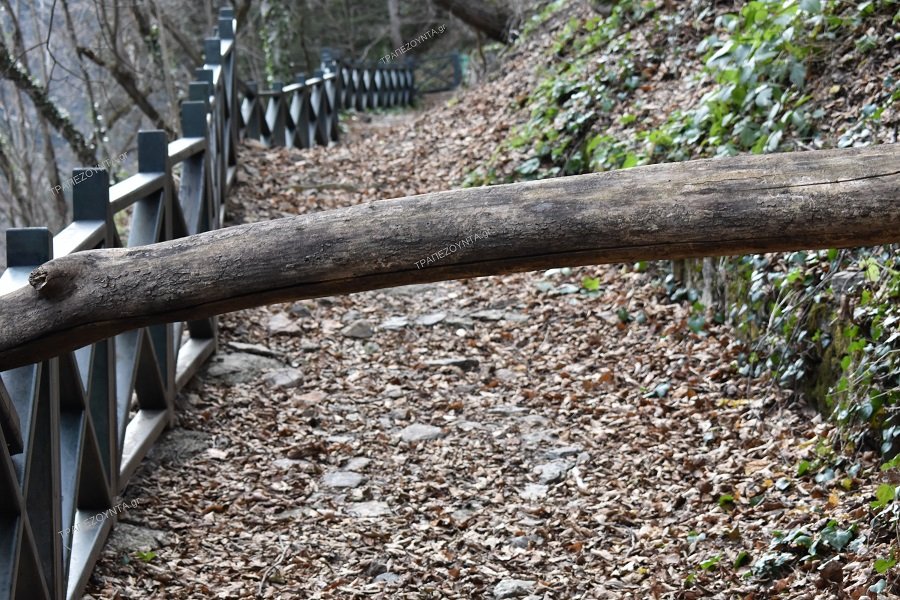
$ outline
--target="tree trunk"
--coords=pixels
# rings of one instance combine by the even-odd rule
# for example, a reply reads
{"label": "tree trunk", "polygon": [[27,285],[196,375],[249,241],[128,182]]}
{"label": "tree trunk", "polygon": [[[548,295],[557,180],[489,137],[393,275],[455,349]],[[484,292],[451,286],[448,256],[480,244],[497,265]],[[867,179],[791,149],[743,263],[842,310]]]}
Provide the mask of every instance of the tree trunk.
{"label": "tree trunk", "polygon": [[387,4],[389,17],[389,28],[391,40],[393,45],[393,50],[402,47],[404,43],[401,32],[401,26],[399,6],[399,0],[387,0]]}
{"label": "tree trunk", "polygon": [[484,188],[473,188],[384,201],[225,229],[144,247],[87,251],[57,258],[32,272],[29,285],[0,298],[0,371],[40,360],[132,328],[170,321],[196,319],[258,305],[412,284],[566,266],[900,243],[900,145],[879,145],[866,148],[701,160]]}
{"label": "tree trunk", "polygon": [[86,165],[93,165],[97,162],[95,153],[82,135],[74,126],[69,118],[64,116],[57,105],[50,99],[45,88],[38,85],[34,79],[10,53],[5,44],[0,39],[0,72],[4,73],[4,78],[13,82],[18,89],[28,95],[41,117],[47,120],[66,140],[80,161]]}
{"label": "tree trunk", "polygon": [[450,12],[451,14],[475,29],[484,33],[492,39],[505,43],[510,43],[509,26],[513,15],[499,7],[487,5],[486,0],[433,0],[434,4]]}

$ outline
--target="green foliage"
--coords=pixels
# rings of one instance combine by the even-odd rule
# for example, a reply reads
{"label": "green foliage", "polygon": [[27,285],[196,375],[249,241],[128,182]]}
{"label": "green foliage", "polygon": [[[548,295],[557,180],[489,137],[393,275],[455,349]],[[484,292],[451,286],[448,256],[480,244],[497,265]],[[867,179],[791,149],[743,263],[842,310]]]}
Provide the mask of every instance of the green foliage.
{"label": "green foliage", "polygon": [[[694,104],[648,123],[635,92],[648,84],[645,65],[670,59],[671,47],[657,43],[638,48],[634,42],[640,36],[671,40],[688,25],[679,13],[661,10],[650,0],[623,0],[615,4],[609,17],[574,18],[560,27],[551,49],[553,56],[539,84],[523,102],[531,116],[508,137],[505,148],[495,154],[524,156],[518,165],[504,176],[492,161],[466,180],[471,185],[618,169],[656,162],[749,152],[764,153],[822,145],[817,129],[826,114],[807,89],[809,75],[841,44],[862,55],[900,39],[889,27],[871,27],[872,19],[900,21],[897,0],[873,0],[854,4],[843,0],[754,0],[741,4],[737,12],[718,15],[696,50],[704,65],[692,84],[707,90]],[[843,426],[844,441],[852,448],[875,443],[889,458],[900,449],[900,420],[893,416],[900,401],[900,258],[895,247],[851,251],[795,252],[787,255],[745,256],[722,262],[729,303],[711,312],[698,302],[698,293],[669,277],[664,284],[672,302],[691,302],[693,309],[686,325],[693,334],[705,335],[709,320],[731,323],[749,345],[732,366],[746,377],[770,376],[775,383],[808,395]],[[872,127],[900,98],[900,82],[888,74],[881,91],[869,96],[856,119],[836,134],[840,148],[870,144]],[[823,458],[797,466],[800,476],[809,471],[818,478],[836,477]],[[621,307],[617,313],[622,323],[632,322],[633,316]],[[562,6],[555,1],[543,19]],[[836,274],[854,285],[836,284]]]}

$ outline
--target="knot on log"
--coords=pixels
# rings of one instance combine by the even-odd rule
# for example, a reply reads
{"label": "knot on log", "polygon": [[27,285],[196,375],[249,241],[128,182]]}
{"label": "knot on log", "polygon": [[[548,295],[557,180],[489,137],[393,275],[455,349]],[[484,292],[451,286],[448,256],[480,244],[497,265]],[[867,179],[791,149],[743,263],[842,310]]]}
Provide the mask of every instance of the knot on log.
{"label": "knot on log", "polygon": [[49,274],[44,267],[39,267],[30,273],[29,278],[29,283],[37,292],[42,292],[49,282]]}
{"label": "knot on log", "polygon": [[29,283],[37,292],[40,297],[47,298],[57,297],[64,294],[66,290],[71,288],[76,278],[71,273],[67,275],[65,271],[60,271],[60,269],[53,269],[49,264],[45,264],[32,271],[29,276]]}

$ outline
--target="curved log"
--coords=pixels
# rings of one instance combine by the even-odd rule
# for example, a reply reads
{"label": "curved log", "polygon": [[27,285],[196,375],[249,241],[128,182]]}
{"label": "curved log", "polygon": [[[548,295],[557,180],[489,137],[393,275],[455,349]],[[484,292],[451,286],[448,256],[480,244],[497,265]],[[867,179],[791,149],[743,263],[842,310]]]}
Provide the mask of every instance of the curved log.
{"label": "curved log", "polygon": [[0,370],[35,362],[136,327],[205,317],[259,305],[396,286],[556,267],[632,261],[900,243],[900,145],[885,145],[859,149],[740,157],[641,167],[627,170],[483,188],[473,188],[377,202],[342,209],[234,227],[149,246],[81,252],[54,260],[32,272],[31,285],[0,298]]}

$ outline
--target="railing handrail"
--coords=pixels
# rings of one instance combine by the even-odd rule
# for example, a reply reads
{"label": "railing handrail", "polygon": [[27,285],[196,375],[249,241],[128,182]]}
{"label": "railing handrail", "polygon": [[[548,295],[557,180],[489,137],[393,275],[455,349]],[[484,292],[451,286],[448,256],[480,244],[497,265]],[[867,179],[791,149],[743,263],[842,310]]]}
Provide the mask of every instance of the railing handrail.
{"label": "railing handrail", "polygon": [[[109,513],[147,451],[174,416],[175,395],[217,348],[217,319],[213,317],[134,329],[68,353],[58,348],[55,357],[12,369],[0,361],[0,480],[7,482],[0,500],[16,524],[0,533],[0,545],[12,551],[0,554],[0,597],[24,597],[54,600],[79,597],[115,519]],[[73,221],[54,237],[46,228],[12,229],[7,233],[8,267],[0,276],[0,305],[28,283],[36,268],[47,261],[91,249],[147,245],[220,228],[227,195],[237,178],[237,144],[240,137],[258,139],[271,146],[306,147],[338,141],[338,111],[343,107],[408,106],[413,100],[413,73],[398,78],[396,68],[354,67],[326,60],[315,74],[262,92],[251,82],[242,98],[238,93],[234,11],[221,9],[216,34],[203,40],[205,62],[188,86],[188,100],[181,104],[182,137],[169,141],[163,131],[140,131],[138,138],[138,172],[111,186],[105,169],[75,169]],[[133,210],[125,245],[116,226],[117,216]],[[113,296],[108,288],[110,306],[127,304],[128,296]],[[85,532],[76,526],[87,519],[100,525]],[[172,172],[180,168],[179,189]],[[84,273],[83,282],[100,275]],[[72,430],[73,419],[84,425]]]}

